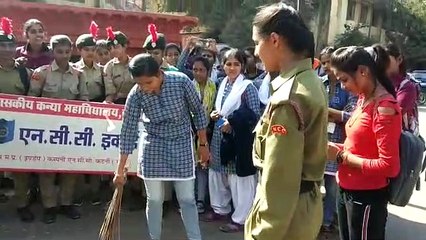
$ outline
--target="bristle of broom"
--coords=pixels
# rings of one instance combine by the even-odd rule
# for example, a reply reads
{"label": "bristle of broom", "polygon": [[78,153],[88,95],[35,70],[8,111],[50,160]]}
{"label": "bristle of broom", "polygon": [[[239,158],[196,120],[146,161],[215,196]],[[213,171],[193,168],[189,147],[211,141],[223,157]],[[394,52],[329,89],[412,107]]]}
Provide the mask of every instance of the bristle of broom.
{"label": "bristle of broom", "polygon": [[120,216],[122,199],[123,191],[123,187],[121,186],[122,187],[117,187],[114,192],[113,197],[108,208],[107,212],[99,233],[99,239],[102,240],[120,240]]}

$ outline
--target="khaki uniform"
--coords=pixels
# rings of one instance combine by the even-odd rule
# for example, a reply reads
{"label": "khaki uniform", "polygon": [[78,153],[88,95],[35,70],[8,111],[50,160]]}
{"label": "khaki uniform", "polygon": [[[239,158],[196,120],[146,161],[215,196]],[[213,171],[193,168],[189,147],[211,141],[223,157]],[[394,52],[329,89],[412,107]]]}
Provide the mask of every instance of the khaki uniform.
{"label": "khaki uniform", "polygon": [[[0,67],[0,93],[7,94],[22,95],[26,95],[25,87],[22,83],[20,75],[18,69],[10,70],[5,70]],[[27,198],[27,194],[29,187],[29,181],[30,173],[21,173],[15,172],[17,173],[13,173],[15,192],[15,200],[17,208],[22,208],[28,205]],[[27,69],[28,76],[31,76],[31,71]]]}
{"label": "khaki uniform", "polygon": [[92,101],[97,102],[101,102],[105,100],[105,87],[103,75],[103,68],[99,65],[94,63],[92,67],[91,68],[87,66],[86,65],[83,60],[81,60],[72,65],[76,68],[81,71],[85,78],[87,82],[87,87],[89,95],[89,100]]}
{"label": "khaki uniform", "polygon": [[[32,76],[28,95],[32,96],[71,100],[88,100],[88,92],[85,78],[81,71],[70,65],[68,70],[64,73],[60,72],[59,68],[55,61],[50,65],[43,66],[35,70]],[[52,174],[40,174],[40,187],[44,208],[57,207],[57,197],[55,183],[56,174]],[[60,186],[60,201],[61,205],[70,206],[72,203],[74,190],[74,186],[76,181],[76,175],[72,174],[59,174]]]}
{"label": "khaki uniform", "polygon": [[256,134],[253,150],[253,159],[255,166],[259,168],[261,176],[253,207],[245,225],[245,240],[313,240],[317,238],[322,221],[322,199],[319,187],[324,173],[327,151],[327,134],[328,112],[327,98],[324,87],[313,70],[311,60],[306,59],[299,62],[295,68],[275,79],[271,83],[272,96],[268,105],[255,130]]}
{"label": "khaki uniform", "polygon": [[131,74],[128,69],[128,64],[130,61],[130,56],[126,64],[121,64],[116,57],[110,61],[105,65],[104,70],[105,92],[106,96],[114,96],[114,100],[121,99],[126,99],[128,94],[135,84],[135,81],[132,79]]}

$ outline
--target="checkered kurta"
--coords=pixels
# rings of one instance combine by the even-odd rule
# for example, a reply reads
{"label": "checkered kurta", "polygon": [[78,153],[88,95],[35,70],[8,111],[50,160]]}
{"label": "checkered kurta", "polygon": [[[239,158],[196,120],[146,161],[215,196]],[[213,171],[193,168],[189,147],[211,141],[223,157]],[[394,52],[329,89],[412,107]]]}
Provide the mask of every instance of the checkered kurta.
{"label": "checkered kurta", "polygon": [[[337,82],[334,89],[331,100],[329,102],[329,107],[338,110],[343,111],[343,123],[337,124],[335,128],[334,133],[328,133],[328,137],[329,141],[337,143],[343,143],[346,137],[345,132],[345,124],[349,119],[352,113],[356,106],[358,98],[344,90],[340,82]],[[337,173],[338,165],[336,161],[327,161],[325,173],[329,174],[333,174]],[[330,88],[330,82],[327,76],[322,78],[324,85],[326,89],[329,94]]]}
{"label": "checkered kurta", "polygon": [[186,180],[195,178],[195,168],[193,144],[191,128],[191,112],[193,115],[193,120],[197,130],[203,129],[207,127],[207,120],[203,107],[193,84],[184,74],[177,72],[165,72],[163,85],[159,96],[141,92],[136,85],[129,94],[126,102],[121,133],[120,150],[122,154],[131,154],[134,149],[134,145],[138,138],[138,121],[141,116],[144,127],[141,133],[141,137],[138,161],[139,165],[139,174],[145,179],[167,180],[171,181],[176,180]]}
{"label": "checkered kurta", "polygon": [[[235,161],[231,162],[226,166],[221,164],[220,155],[220,148],[222,137],[222,133],[220,129],[215,125],[211,145],[211,150],[210,148],[212,159],[210,159],[210,168],[218,172],[229,174],[236,174],[236,170]],[[260,102],[256,88],[253,84],[249,84],[242,96],[242,105],[244,101],[250,109],[259,117],[260,111]],[[224,95],[222,99],[222,106],[232,89],[232,85],[228,83],[227,84],[224,91]],[[252,149],[247,149],[247,151],[252,151]]]}

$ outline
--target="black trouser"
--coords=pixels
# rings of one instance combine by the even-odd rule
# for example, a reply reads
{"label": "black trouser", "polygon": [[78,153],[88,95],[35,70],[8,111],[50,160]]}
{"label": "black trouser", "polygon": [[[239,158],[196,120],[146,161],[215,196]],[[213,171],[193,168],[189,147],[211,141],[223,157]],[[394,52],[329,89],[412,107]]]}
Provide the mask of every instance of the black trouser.
{"label": "black trouser", "polygon": [[385,230],[388,213],[387,209],[388,197],[388,189],[386,188],[375,190],[367,190],[355,191],[339,188],[337,205],[340,239],[343,240],[381,240],[385,239]]}

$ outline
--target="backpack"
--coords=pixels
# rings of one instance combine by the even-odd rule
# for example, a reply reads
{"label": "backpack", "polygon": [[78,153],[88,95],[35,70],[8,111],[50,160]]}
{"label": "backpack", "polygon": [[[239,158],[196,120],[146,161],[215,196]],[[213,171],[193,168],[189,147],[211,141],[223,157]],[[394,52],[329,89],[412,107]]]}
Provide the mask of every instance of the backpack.
{"label": "backpack", "polygon": [[[402,130],[399,147],[400,149],[400,173],[395,177],[389,179],[389,202],[394,205],[403,207],[407,205],[416,186],[420,177],[420,174],[422,170],[423,154],[426,149],[425,146],[425,142],[421,136],[418,136],[407,130]],[[374,114],[377,112],[378,102],[377,100],[374,110]]]}

